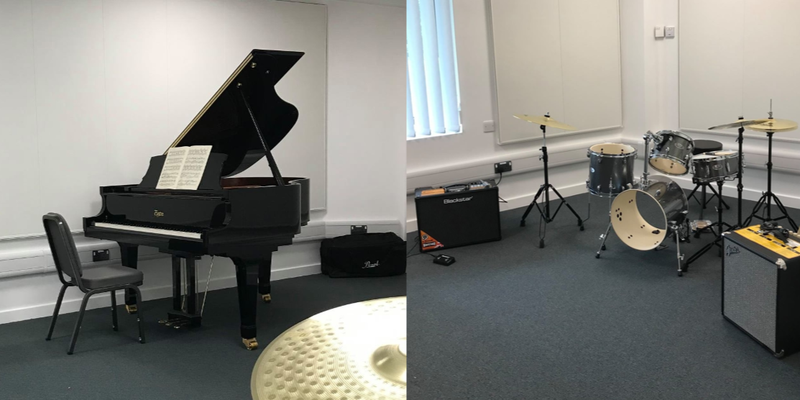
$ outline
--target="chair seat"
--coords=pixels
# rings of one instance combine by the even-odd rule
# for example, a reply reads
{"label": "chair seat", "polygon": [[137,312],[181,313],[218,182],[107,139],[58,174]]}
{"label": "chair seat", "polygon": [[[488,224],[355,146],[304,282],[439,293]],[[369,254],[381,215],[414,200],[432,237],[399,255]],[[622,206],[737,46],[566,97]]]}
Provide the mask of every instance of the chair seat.
{"label": "chair seat", "polygon": [[114,265],[87,269],[83,271],[82,280],[84,286],[88,289],[97,289],[112,286],[128,285],[132,284],[138,286],[142,284],[143,280],[143,273],[139,270],[123,266]]}

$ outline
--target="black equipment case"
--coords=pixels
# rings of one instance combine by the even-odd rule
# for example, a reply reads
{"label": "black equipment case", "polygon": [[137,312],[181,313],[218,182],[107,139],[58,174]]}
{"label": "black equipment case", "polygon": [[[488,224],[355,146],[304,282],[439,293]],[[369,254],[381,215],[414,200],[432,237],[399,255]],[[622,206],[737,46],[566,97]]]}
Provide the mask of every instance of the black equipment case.
{"label": "black equipment case", "polygon": [[779,358],[797,352],[800,348],[800,251],[789,247],[781,240],[770,234],[759,233],[759,225],[724,234],[724,252],[722,276],[722,313],[725,319],[732,323]]}
{"label": "black equipment case", "polygon": [[498,189],[493,181],[462,185],[453,185],[459,188],[456,192],[452,190],[453,186],[441,189],[425,188],[416,189],[415,202],[420,245],[420,250],[424,252],[492,241],[501,240],[501,231],[499,213]]}
{"label": "black equipment case", "polygon": [[373,277],[397,275],[405,274],[406,268],[406,242],[393,233],[364,233],[340,236],[322,241],[320,251],[322,273],[331,277]]}

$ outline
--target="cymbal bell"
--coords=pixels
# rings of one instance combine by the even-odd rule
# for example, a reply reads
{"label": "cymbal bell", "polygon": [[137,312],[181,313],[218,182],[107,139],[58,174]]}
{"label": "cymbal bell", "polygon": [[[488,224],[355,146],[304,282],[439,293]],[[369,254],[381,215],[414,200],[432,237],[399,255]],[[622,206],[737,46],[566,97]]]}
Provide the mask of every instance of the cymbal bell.
{"label": "cymbal bell", "polygon": [[711,130],[720,129],[736,128],[765,123],[769,119],[742,119],[734,122],[713,126],[707,129]]}
{"label": "cymbal bell", "polygon": [[406,314],[406,297],[393,297],[350,304],[325,311],[301,322],[283,332],[263,351],[256,363],[251,376],[251,392],[253,399],[289,399],[294,400],[329,399],[368,399],[405,400],[407,379]]}
{"label": "cymbal bell", "polygon": [[555,120],[549,117],[541,116],[532,116],[525,114],[514,114],[513,116],[518,119],[533,123],[537,125],[542,125],[560,129],[565,130],[575,130],[578,129],[572,126]]}
{"label": "cymbal bell", "polygon": [[794,130],[798,128],[798,124],[795,122],[790,120],[776,119],[769,119],[765,122],[760,124],[750,125],[746,127],[746,129],[755,131],[764,132],[783,132],[790,131]]}

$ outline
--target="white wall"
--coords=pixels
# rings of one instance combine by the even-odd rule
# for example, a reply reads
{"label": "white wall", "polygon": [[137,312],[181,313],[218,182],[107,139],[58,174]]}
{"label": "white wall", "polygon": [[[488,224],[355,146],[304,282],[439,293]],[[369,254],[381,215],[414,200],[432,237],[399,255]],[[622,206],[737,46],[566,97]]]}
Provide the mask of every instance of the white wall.
{"label": "white wall", "polygon": [[[492,78],[490,68],[489,34],[487,20],[488,0],[459,0],[454,2],[454,18],[462,112],[463,134],[409,141],[407,161],[407,190],[411,193],[416,187],[442,185],[484,178],[493,177],[493,163],[510,159],[513,163],[513,172],[505,175],[500,187],[500,194],[510,203],[501,205],[501,210],[527,206],[543,181],[542,164],[539,158],[542,140],[498,146],[494,133],[483,133],[483,121],[492,119],[494,114],[492,100]],[[574,134],[563,134],[547,140],[550,163],[551,182],[566,196],[584,192],[588,169],[586,150],[590,145],[606,141],[620,140],[623,129],[618,128],[605,131]],[[626,58],[630,56],[625,45],[632,46],[627,37],[625,15],[630,13],[627,8],[636,7],[638,2],[621,0],[621,23],[623,91],[623,126],[628,123],[628,105],[626,101],[631,88],[626,86]],[[416,217],[413,196],[407,196],[408,230],[416,230]],[[585,216],[585,205],[578,205],[577,211]]]}
{"label": "white wall", "polygon": [[[566,194],[583,193],[588,168],[583,145],[616,140],[637,146],[641,155],[636,164],[636,175],[641,174],[643,146],[641,137],[647,130],[680,129],[679,40],[682,33],[679,23],[679,0],[620,0],[620,17],[623,100],[623,129],[603,135],[580,135],[547,142],[552,154],[556,146],[563,146],[565,153],[555,155],[550,159],[567,166],[553,167],[553,183]],[[493,134],[482,133],[482,121],[491,119],[492,107],[484,0],[460,0],[455,3],[454,12],[462,102],[464,134],[409,142],[407,190],[412,190],[417,186],[439,185],[493,176],[492,163],[503,160],[514,160],[514,171],[542,168],[538,156],[541,142],[502,146],[496,145]],[[776,133],[774,189],[788,207],[800,207],[800,189],[797,185],[796,158],[800,151],[800,141],[794,138],[792,132],[780,138]],[[766,187],[766,142],[763,135],[748,134],[743,145],[747,167],[744,174],[744,198],[755,201]],[[500,195],[512,201],[500,209],[518,208],[527,205],[543,180],[540,170],[504,178],[500,188]],[[692,138],[721,141],[726,148],[736,148],[735,135],[729,132],[691,131]],[[656,25],[677,27],[675,39],[654,39],[653,29]],[[413,196],[407,196],[408,230],[416,229]],[[774,35],[791,35],[793,27],[773,25]],[[688,175],[673,179],[687,189],[694,188]],[[726,195],[735,195],[735,184],[725,185]],[[759,2],[759,7],[768,7],[768,2]],[[734,25],[738,28],[741,22],[733,21]],[[578,212],[586,212],[580,204]],[[713,24],[706,29],[714,30]]]}
{"label": "white wall", "polygon": [[[395,1],[376,1],[372,4],[363,2],[330,0],[322,2],[328,7],[327,174],[328,210],[312,212],[311,221],[295,239],[295,245],[281,247],[273,259],[273,280],[319,273],[319,239],[348,233],[350,224],[367,224],[370,231],[390,231],[402,235],[405,222],[404,185],[405,181],[404,94],[405,9]],[[0,285],[0,324],[18,320],[50,315],[60,284],[53,271],[53,264],[44,238],[0,242]],[[170,262],[161,255],[148,248],[141,248],[140,253],[140,268],[145,274],[143,293],[145,300],[171,296]],[[234,271],[229,259],[215,258],[210,290],[235,286]],[[112,261],[120,256],[114,243],[86,239],[79,235],[75,238],[83,260],[90,265],[91,249],[112,249]],[[70,290],[61,312],[77,311],[80,299],[76,290]],[[199,268],[200,288],[204,287],[210,259],[204,256]],[[105,296],[90,303],[90,307],[106,306],[109,299]],[[309,163],[322,163],[326,160],[304,160]],[[208,301],[214,301],[212,292]]]}

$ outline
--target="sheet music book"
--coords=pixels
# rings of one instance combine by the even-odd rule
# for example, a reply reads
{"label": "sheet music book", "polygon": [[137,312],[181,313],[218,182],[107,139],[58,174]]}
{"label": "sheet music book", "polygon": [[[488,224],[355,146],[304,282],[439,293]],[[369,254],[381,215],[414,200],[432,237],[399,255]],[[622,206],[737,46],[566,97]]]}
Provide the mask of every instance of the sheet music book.
{"label": "sheet music book", "polygon": [[197,145],[199,146],[175,147],[169,149],[156,188],[157,189],[197,190],[201,180],[209,157],[211,153],[212,146],[208,145]]}

